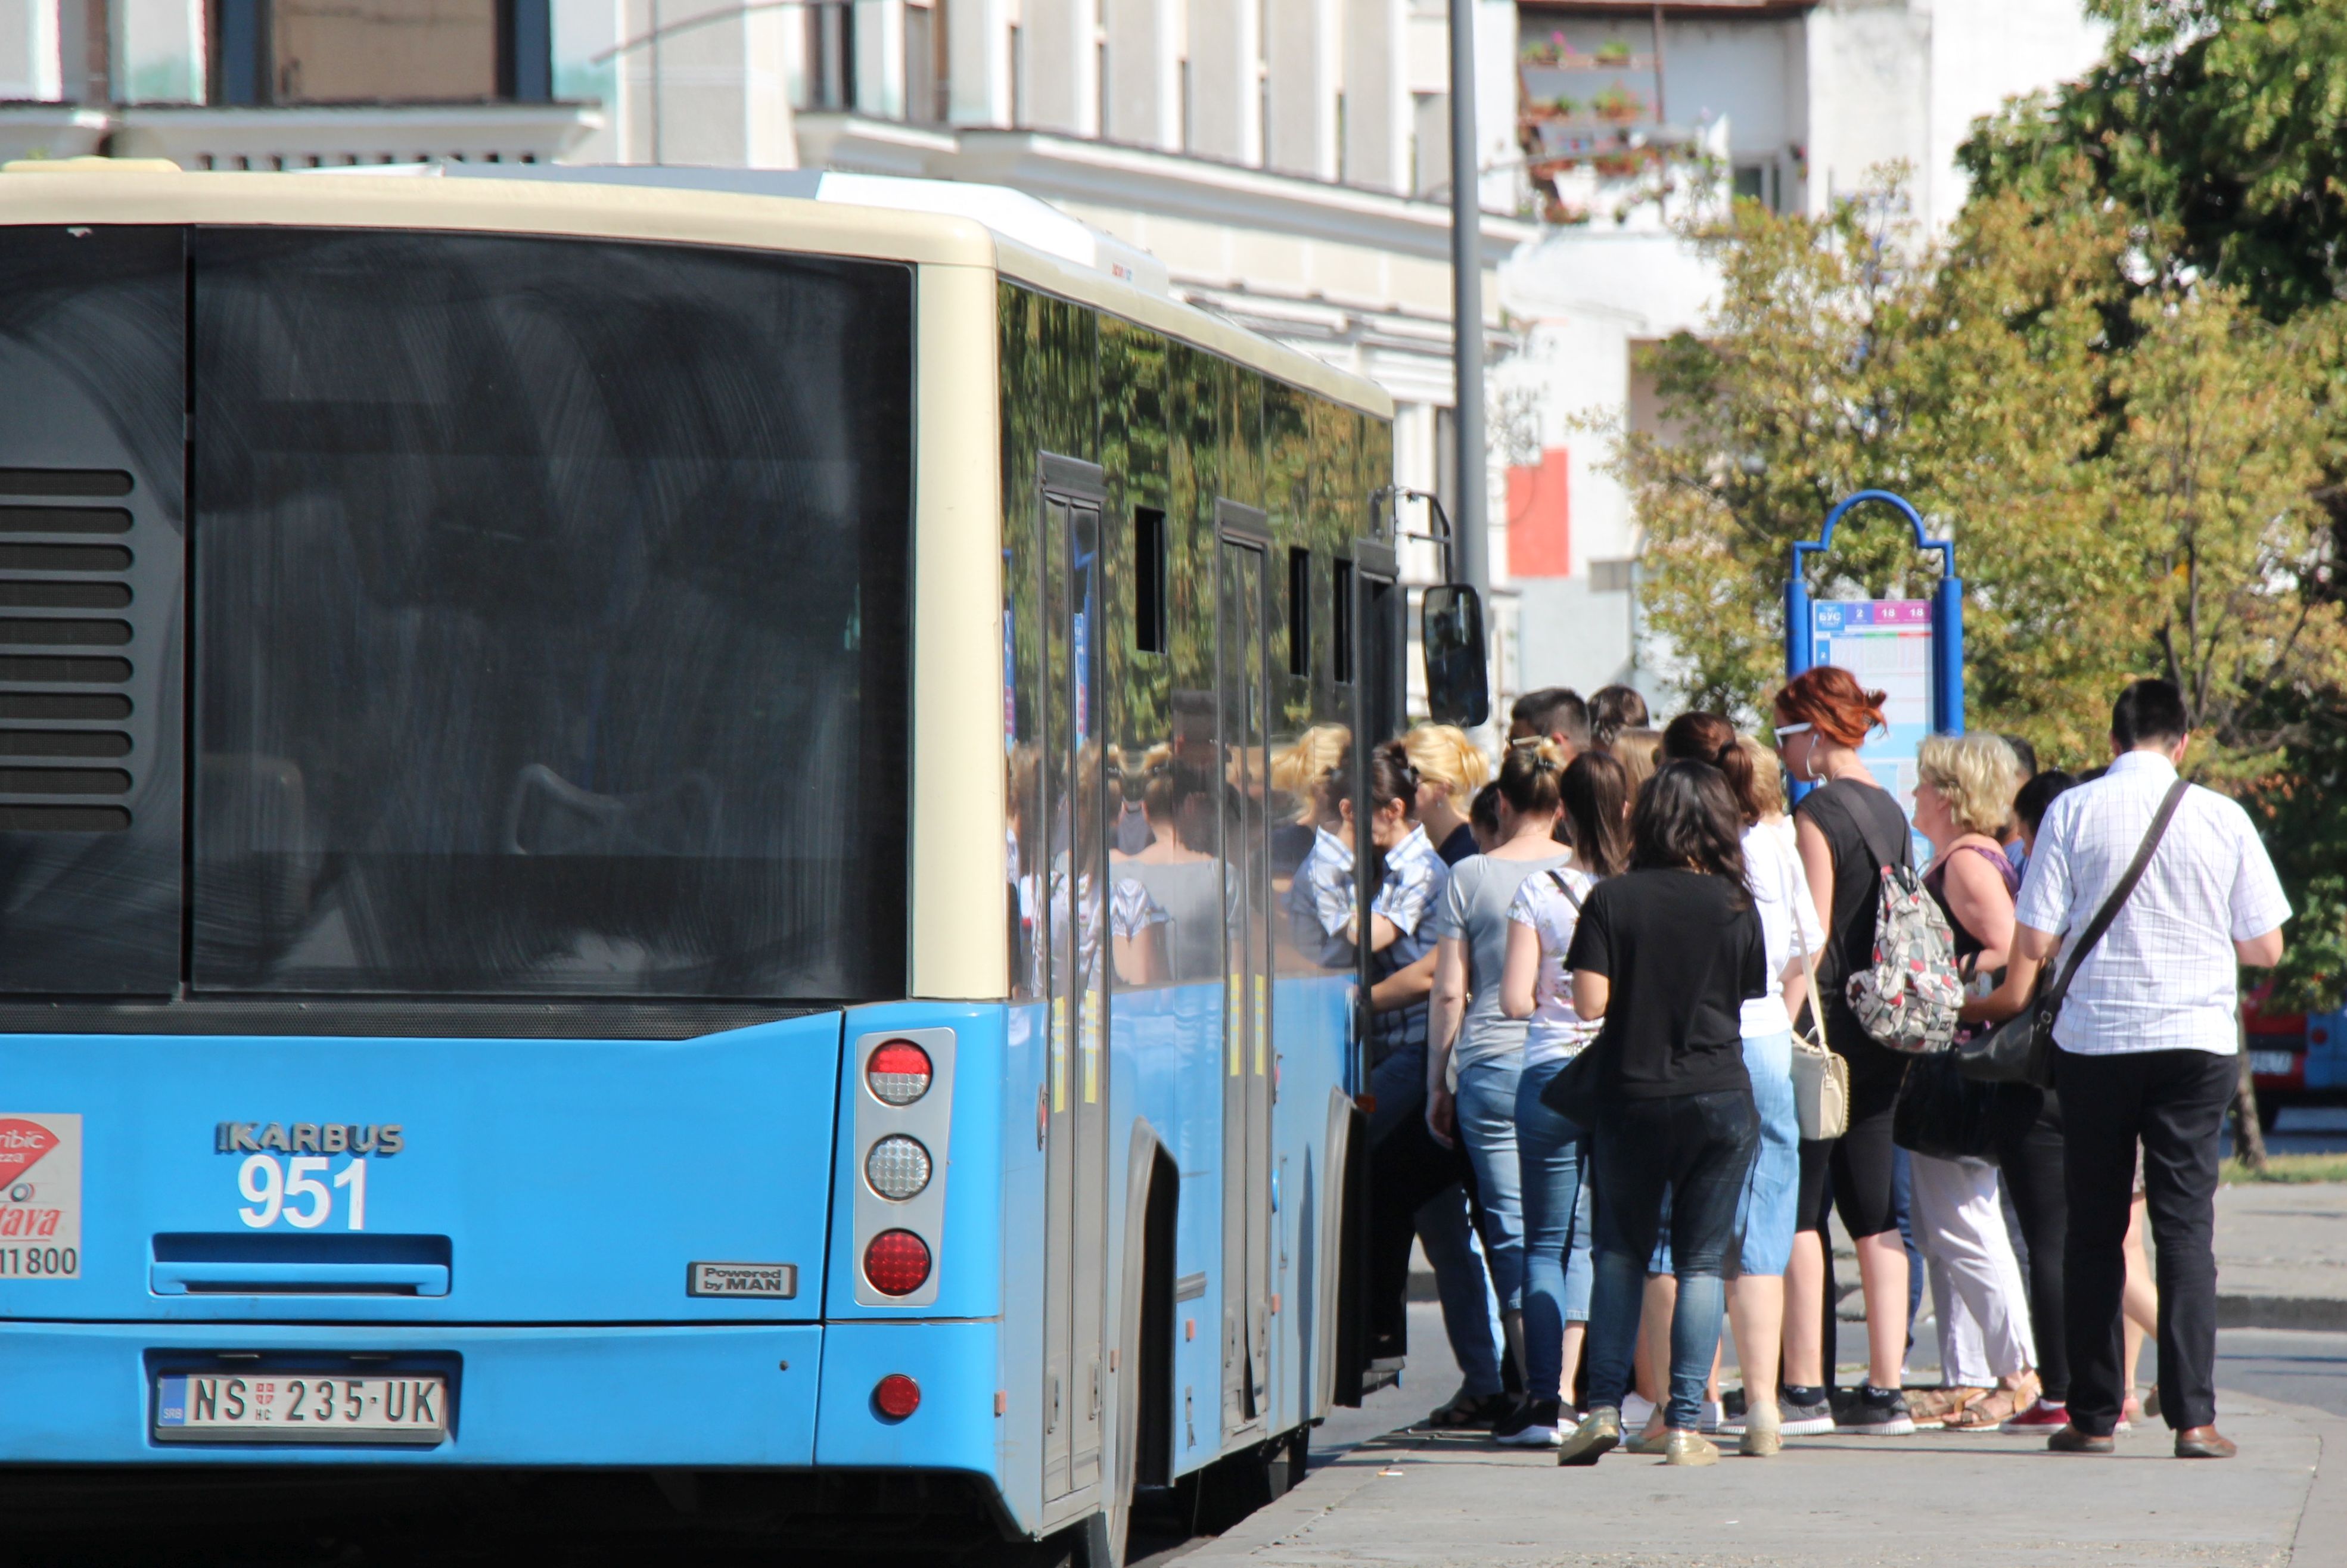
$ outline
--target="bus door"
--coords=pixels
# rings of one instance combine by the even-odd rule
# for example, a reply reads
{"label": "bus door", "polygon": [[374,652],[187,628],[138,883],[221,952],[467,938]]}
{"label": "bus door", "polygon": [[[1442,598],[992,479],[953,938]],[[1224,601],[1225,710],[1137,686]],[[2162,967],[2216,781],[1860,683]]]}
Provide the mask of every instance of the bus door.
{"label": "bus door", "polygon": [[1269,863],[1265,804],[1268,771],[1267,523],[1260,510],[1217,500],[1217,596],[1219,724],[1225,808],[1222,814],[1225,962],[1223,1182],[1224,1426],[1226,1436],[1262,1425],[1266,1416],[1271,1260],[1272,1052],[1269,1037],[1271,953]]}
{"label": "bus door", "polygon": [[1043,1408],[1045,1494],[1054,1499],[1092,1485],[1099,1479],[1105,1389],[1102,1334],[1106,1252],[1106,968],[1112,944],[1107,927],[1101,660],[1101,522],[1104,494],[1100,469],[1088,464],[1047,456],[1041,462],[1044,649],[1043,813],[1048,834],[1042,942],[1049,1017],[1046,1097],[1046,1291]]}
{"label": "bus door", "polygon": [[[1406,690],[1406,601],[1392,546],[1365,538],[1355,540],[1350,580],[1339,589],[1350,600],[1348,623],[1339,633],[1352,643],[1349,653],[1354,679],[1354,733],[1359,739],[1352,775],[1356,821],[1366,824],[1370,818],[1366,759],[1368,750],[1402,732]],[[1357,937],[1357,1013],[1352,1086],[1355,1093],[1367,1093],[1369,1081],[1366,1043],[1371,1037],[1370,991],[1377,975],[1367,915],[1370,898],[1358,900],[1361,922]],[[1382,880],[1383,858],[1364,831],[1355,843],[1357,888],[1374,889]]]}

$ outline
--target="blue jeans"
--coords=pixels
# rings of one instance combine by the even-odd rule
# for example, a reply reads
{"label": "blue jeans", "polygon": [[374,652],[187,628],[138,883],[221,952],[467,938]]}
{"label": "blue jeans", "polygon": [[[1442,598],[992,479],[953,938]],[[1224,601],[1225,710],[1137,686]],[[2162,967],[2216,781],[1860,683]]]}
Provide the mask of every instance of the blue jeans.
{"label": "blue jeans", "polygon": [[1414,1216],[1419,1237],[1434,1274],[1447,1335],[1467,1393],[1477,1398],[1501,1393],[1503,1386],[1484,1263],[1477,1254],[1464,1187],[1455,1184],[1421,1206]]}
{"label": "blue jeans", "polygon": [[1791,1077],[1792,1036],[1788,1030],[1744,1039],[1743,1049],[1758,1121],[1758,1143],[1737,1212],[1737,1230],[1741,1238],[1740,1270],[1747,1276],[1782,1276],[1788,1263],[1796,1221],[1799,1172],[1798,1112]]}
{"label": "blue jeans", "polygon": [[1516,1125],[1520,1062],[1520,1055],[1471,1063],[1460,1072],[1455,1104],[1457,1131],[1474,1169],[1484,1218],[1482,1239],[1494,1290],[1501,1311],[1516,1311],[1522,1306],[1524,1255]]}
{"label": "blue jeans", "polygon": [[1760,1132],[1748,1088],[1614,1102],[1594,1133],[1596,1260],[1589,1332],[1589,1404],[1618,1409],[1630,1383],[1646,1270],[1661,1228],[1663,1196],[1671,1194],[1671,1237],[1678,1291],[1671,1334],[1671,1368],[1665,1423],[1675,1430],[1694,1430],[1699,1422],[1704,1389],[1717,1347],[1726,1301],[1721,1274],[1735,1236],[1734,1220]]}
{"label": "blue jeans", "polygon": [[1586,1132],[1542,1102],[1539,1095],[1567,1062],[1561,1060],[1533,1064],[1519,1073],[1515,1108],[1515,1132],[1523,1229],[1523,1295],[1526,1393],[1534,1399],[1554,1399],[1563,1397],[1562,1336],[1566,1324],[1588,1319],[1593,1279],[1591,1185],[1585,1179],[1589,1145]]}

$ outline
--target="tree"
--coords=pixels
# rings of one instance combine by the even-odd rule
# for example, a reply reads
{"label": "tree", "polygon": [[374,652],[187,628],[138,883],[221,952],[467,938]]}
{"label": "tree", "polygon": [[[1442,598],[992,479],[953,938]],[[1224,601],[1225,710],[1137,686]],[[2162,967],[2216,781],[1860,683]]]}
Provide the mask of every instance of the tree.
{"label": "tree", "polygon": [[[2316,491],[2330,317],[2279,327],[2261,320],[2235,292],[2183,280],[2143,290],[2127,276],[2138,237],[2126,216],[2087,200],[2045,205],[2013,191],[1975,200],[1944,246],[1925,246],[1904,226],[1895,182],[1823,218],[1778,217],[1747,205],[1713,236],[1724,279],[1719,314],[1702,337],[1682,336],[1656,350],[1657,389],[1680,434],[1629,437],[1616,456],[1645,529],[1649,622],[1676,650],[1689,701],[1752,715],[1780,675],[1779,603],[1793,540],[1811,537],[1833,501],[1869,485],[1899,489],[1955,541],[1967,583],[1968,706],[1973,723],[2028,736],[2045,755],[2082,765],[2102,760],[2111,693],[2129,677],[2161,672],[2182,685],[2208,748],[2209,775],[2239,787],[2273,775],[2283,747],[2308,740],[2307,702],[2347,687],[2347,644],[2330,593],[2332,540]],[[1883,527],[1837,540],[1826,596],[1919,596],[1929,589],[1903,529]]]}

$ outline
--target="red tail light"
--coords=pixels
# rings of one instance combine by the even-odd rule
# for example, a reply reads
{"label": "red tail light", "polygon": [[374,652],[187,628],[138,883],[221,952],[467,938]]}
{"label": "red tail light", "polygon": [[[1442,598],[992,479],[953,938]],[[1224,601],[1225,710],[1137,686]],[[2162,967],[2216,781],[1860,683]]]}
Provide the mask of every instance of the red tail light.
{"label": "red tail light", "polygon": [[866,1064],[867,1083],[873,1094],[885,1104],[900,1107],[917,1102],[929,1089],[933,1070],[930,1056],[917,1045],[907,1040],[890,1040],[872,1050]]}
{"label": "red tail light", "polygon": [[919,1406],[921,1394],[918,1385],[913,1378],[903,1374],[889,1374],[879,1380],[874,1390],[874,1403],[882,1415],[891,1419],[901,1420],[914,1413]]}
{"label": "red tail light", "polygon": [[901,1296],[917,1290],[929,1277],[932,1263],[929,1246],[917,1235],[907,1230],[892,1229],[875,1235],[864,1254],[864,1273],[870,1285],[886,1295]]}

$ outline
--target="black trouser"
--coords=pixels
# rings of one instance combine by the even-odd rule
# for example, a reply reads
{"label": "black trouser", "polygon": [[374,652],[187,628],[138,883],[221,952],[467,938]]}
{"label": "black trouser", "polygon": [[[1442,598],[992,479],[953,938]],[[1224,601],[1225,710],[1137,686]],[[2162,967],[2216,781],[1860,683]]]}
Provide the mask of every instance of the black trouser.
{"label": "black trouser", "polygon": [[1370,1120],[1369,1325],[1373,1357],[1407,1353],[1407,1296],[1410,1253],[1416,1235],[1415,1216],[1421,1206],[1461,1180],[1469,1166],[1461,1144],[1446,1150],[1436,1141],[1425,1122],[1426,1047],[1420,1042],[1396,1050],[1372,1071],[1371,1086],[1378,1103]]}
{"label": "black trouser", "polygon": [[2062,1104],[2068,1227],[2065,1250],[2067,1346],[2072,1366],[2068,1409],[2073,1427],[2093,1436],[2112,1432],[2124,1402],[2122,1304],[2125,1276],[2123,1245],[2131,1206],[2137,1140],[2143,1142],[2148,1214],[2157,1254],[2159,1391],[2162,1419],[2179,1430],[2214,1422],[2216,1277],[2212,1234],[2223,1118],[2236,1091],[2238,1058],[2194,1050],[2164,1050],[2104,1056],[2057,1052],[2056,1084]]}
{"label": "black trouser", "polygon": [[2044,1399],[2057,1403],[2066,1402],[2071,1381],[2065,1306],[2065,1258],[2069,1211],[2065,1188],[2064,1140],[2058,1096],[2048,1094],[2042,1112],[2024,1130],[1999,1140],[1996,1154],[2026,1247],[2031,1319]]}

